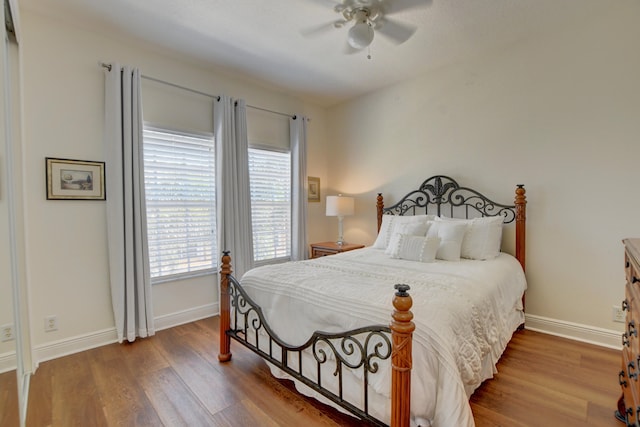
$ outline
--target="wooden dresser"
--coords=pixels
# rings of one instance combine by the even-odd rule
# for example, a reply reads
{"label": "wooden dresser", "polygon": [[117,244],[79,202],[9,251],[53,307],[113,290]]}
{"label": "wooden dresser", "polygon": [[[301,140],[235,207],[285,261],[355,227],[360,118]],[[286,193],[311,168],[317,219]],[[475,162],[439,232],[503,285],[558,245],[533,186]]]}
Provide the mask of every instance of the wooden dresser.
{"label": "wooden dresser", "polygon": [[625,298],[622,304],[622,309],[626,312],[625,331],[622,335],[622,367],[619,373],[619,381],[623,392],[618,402],[618,409],[615,415],[628,426],[640,426],[640,384],[638,376],[640,369],[640,340],[638,336],[638,327],[640,327],[640,239],[623,239],[625,250],[625,271],[626,275]]}

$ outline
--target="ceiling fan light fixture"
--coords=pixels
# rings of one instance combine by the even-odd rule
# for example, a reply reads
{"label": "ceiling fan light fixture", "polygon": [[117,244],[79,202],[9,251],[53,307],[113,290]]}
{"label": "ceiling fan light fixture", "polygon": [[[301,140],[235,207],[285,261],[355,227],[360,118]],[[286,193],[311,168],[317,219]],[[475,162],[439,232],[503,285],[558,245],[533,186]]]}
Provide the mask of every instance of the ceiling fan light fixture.
{"label": "ceiling fan light fixture", "polygon": [[355,49],[362,49],[370,45],[373,39],[374,35],[373,29],[369,23],[365,20],[366,21],[358,21],[348,32],[348,40],[349,45]]}

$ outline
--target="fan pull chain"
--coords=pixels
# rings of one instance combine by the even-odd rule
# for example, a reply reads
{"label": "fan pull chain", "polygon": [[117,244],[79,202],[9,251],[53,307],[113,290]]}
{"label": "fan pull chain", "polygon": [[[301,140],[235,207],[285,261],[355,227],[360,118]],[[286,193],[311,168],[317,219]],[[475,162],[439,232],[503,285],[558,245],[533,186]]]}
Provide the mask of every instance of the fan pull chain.
{"label": "fan pull chain", "polygon": [[371,60],[372,59],[370,46],[371,45],[367,46],[367,59]]}

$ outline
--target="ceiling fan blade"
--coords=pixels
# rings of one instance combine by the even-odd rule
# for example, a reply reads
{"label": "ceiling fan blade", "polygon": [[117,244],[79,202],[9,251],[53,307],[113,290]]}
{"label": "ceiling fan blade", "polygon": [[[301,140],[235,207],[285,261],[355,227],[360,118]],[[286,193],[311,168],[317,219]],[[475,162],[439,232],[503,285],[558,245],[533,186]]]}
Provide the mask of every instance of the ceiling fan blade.
{"label": "ceiling fan blade", "polygon": [[414,34],[417,29],[415,26],[401,23],[383,16],[376,26],[375,31],[386,37],[396,44],[401,44],[405,42]]}
{"label": "ceiling fan blade", "polygon": [[431,6],[433,0],[387,0],[387,1],[384,7],[385,12],[387,15],[412,9],[414,8]]}
{"label": "ceiling fan blade", "polygon": [[329,22],[317,25],[300,30],[300,34],[306,37],[313,37],[318,36],[336,29],[336,24],[344,22],[341,20]]}

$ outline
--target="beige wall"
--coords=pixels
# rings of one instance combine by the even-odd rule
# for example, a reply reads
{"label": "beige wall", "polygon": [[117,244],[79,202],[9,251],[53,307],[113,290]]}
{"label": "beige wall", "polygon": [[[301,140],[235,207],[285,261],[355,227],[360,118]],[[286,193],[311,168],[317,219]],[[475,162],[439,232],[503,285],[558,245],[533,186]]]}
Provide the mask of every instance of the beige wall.
{"label": "beige wall", "polygon": [[[497,198],[510,200],[516,183],[526,183],[529,199],[527,310],[530,314],[607,329],[621,329],[611,322],[611,305],[618,305],[624,294],[620,238],[640,235],[632,173],[640,148],[636,138],[640,133],[640,54],[638,49],[640,5],[633,0],[616,1],[609,14],[570,26],[560,33],[550,34],[404,82],[326,111],[285,94],[184,60],[133,41],[107,37],[26,11],[22,13],[24,73],[26,222],[33,336],[37,347],[55,346],[57,342],[86,337],[113,328],[108,279],[104,202],[45,201],[44,156],[103,160],[103,74],[98,61],[115,61],[140,67],[144,74],[213,94],[222,93],[246,99],[250,105],[309,115],[308,174],[322,178],[322,202],[309,204],[309,242],[334,239],[338,222],[324,216],[324,196],[340,192],[357,196],[356,215],[345,219],[345,239],[370,244],[375,237],[374,194],[382,190],[390,203],[434,173],[448,174]],[[218,301],[212,277],[179,283],[154,286],[156,317],[169,316]],[[43,333],[45,315],[59,316],[59,332]]]}
{"label": "beige wall", "polygon": [[[143,74],[212,94],[222,93],[246,100],[249,104],[278,111],[305,114],[312,118],[309,127],[309,174],[326,178],[328,169],[325,146],[325,110],[303,102],[293,97],[211,69],[206,69],[177,57],[128,40],[104,37],[85,29],[49,19],[29,11],[23,11],[24,102],[27,226],[33,336],[35,346],[41,348],[75,337],[81,339],[113,329],[113,323],[108,276],[105,203],[80,201],[46,201],[45,196],[44,160],[45,156],[93,160],[103,160],[104,73],[97,63],[114,61],[139,67]],[[192,310],[198,307],[217,303],[217,289],[214,277],[203,277],[179,283],[166,283],[153,286],[155,317],[164,318]],[[310,219],[317,224],[309,229],[310,240],[323,239],[325,218],[318,206],[309,208]],[[45,334],[43,326],[46,315],[58,315],[59,331]],[[201,118],[202,111],[194,111],[193,115]]]}
{"label": "beige wall", "polygon": [[508,49],[463,62],[378,91],[329,110],[329,123],[332,157],[330,186],[357,195],[356,216],[345,219],[345,239],[371,244],[375,236],[374,196],[379,190],[392,202],[433,174],[445,174],[485,192],[489,196],[510,202],[516,184],[524,183],[528,192],[528,277],[527,308],[528,314],[610,330],[620,330],[622,325],[611,321],[612,306],[621,304],[624,283],[621,238],[640,235],[638,184],[635,174],[640,156],[640,50],[639,1],[612,1],[610,11],[587,22],[573,23],[560,32],[522,41]]}

